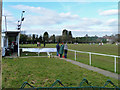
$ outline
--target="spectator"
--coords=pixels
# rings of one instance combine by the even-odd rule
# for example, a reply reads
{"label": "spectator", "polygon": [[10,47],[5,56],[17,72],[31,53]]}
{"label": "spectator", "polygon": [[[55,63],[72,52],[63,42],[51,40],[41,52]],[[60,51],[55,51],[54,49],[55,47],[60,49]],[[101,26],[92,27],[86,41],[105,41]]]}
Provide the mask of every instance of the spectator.
{"label": "spectator", "polygon": [[60,47],[58,42],[56,46],[57,50],[57,56],[59,56],[59,51]]}
{"label": "spectator", "polygon": [[39,42],[37,42],[37,48],[39,46]]}
{"label": "spectator", "polygon": [[12,41],[11,48],[12,54],[14,51],[14,43]]}
{"label": "spectator", "polygon": [[62,44],[59,51],[60,57],[61,59],[62,57],[62,56],[64,49],[64,44],[62,42]]}
{"label": "spectator", "polygon": [[45,46],[45,41],[44,43],[44,48]]}
{"label": "spectator", "polygon": [[64,57],[67,58],[67,53],[68,49],[67,42],[64,47]]}
{"label": "spectator", "polygon": [[41,43],[39,41],[39,46],[41,46]]}
{"label": "spectator", "polygon": [[17,42],[15,42],[14,49],[15,53],[16,52],[18,51],[18,47]]}

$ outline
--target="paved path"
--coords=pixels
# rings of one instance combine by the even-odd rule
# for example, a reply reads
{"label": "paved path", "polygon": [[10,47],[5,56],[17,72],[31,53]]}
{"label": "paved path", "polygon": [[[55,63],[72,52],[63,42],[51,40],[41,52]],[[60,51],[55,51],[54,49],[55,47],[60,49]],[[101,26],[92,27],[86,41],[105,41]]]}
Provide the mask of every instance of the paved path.
{"label": "paved path", "polygon": [[[77,65],[83,68],[97,72],[106,76],[111,77],[117,79],[118,79],[118,74],[107,71],[99,68],[95,67],[85,64],[75,61],[69,59],[59,58],[65,60],[72,63],[73,64]],[[119,77],[119,79],[120,79],[120,78]]]}

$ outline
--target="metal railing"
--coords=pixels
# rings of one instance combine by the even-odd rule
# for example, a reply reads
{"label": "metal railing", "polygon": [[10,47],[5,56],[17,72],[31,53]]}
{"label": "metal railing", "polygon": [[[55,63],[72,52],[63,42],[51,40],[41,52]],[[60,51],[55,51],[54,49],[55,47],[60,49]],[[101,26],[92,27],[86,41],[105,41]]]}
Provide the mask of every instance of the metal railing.
{"label": "metal railing", "polygon": [[[57,90],[56,89],[58,90],[59,88],[60,90],[63,89],[67,90],[66,89],[68,90],[71,89],[69,90],[74,89],[76,89],[74,90],[83,88],[88,89],[94,89],[92,90],[96,89],[94,90],[98,89],[102,90],[100,89],[116,89],[114,90],[118,89],[116,90],[120,89],[119,87],[114,84],[111,80],[107,80],[104,85],[105,86],[99,87],[101,86],[92,86],[90,82],[89,84],[89,81],[85,78],[83,78],[78,87],[67,87],[58,79],[53,83],[51,87],[35,87],[33,86],[29,83],[27,81],[23,83],[21,87],[20,86],[20,90],[25,88],[26,86],[26,85],[30,87],[32,89],[37,89],[37,90],[41,89],[45,90],[45,89],[49,90],[48,89],[54,90],[53,89]],[[62,87],[55,87],[55,86],[58,82]],[[114,87],[113,88],[105,87],[109,85],[108,84],[110,84]],[[86,86],[83,86],[84,83],[86,83]],[[28,89],[28,88],[27,87],[27,89]]]}
{"label": "metal railing", "polygon": [[71,51],[75,52],[75,62],[77,58],[76,52],[77,53],[77,52],[81,53],[85,53],[89,54],[89,64],[91,65],[92,64],[92,60],[91,55],[98,55],[105,56],[114,57],[114,72],[116,73],[117,66],[116,65],[117,61],[116,63],[116,58],[120,58],[120,56],[112,55],[104,54],[98,53],[88,52],[80,51],[69,49],[67,50],[69,51]]}

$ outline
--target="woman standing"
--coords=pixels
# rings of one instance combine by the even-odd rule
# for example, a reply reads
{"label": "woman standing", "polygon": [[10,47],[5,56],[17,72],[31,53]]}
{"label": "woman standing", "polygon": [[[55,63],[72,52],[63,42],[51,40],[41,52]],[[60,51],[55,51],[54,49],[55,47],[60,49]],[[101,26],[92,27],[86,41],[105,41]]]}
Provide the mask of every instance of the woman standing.
{"label": "woman standing", "polygon": [[60,57],[61,59],[62,57],[62,56],[64,49],[64,44],[62,42],[62,44],[59,51]]}

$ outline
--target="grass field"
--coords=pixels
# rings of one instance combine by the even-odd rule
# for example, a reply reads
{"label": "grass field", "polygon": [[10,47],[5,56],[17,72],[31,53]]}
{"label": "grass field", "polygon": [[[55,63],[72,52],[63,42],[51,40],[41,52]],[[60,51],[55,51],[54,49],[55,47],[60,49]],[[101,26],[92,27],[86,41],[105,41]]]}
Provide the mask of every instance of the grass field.
{"label": "grass field", "polygon": [[[93,45],[85,44],[80,44],[76,45],[72,44],[68,44],[68,48],[70,49],[82,51],[91,52],[101,53],[105,54],[118,55],[118,46],[117,46],[114,44],[104,44],[103,46],[99,46],[98,44]],[[23,44],[25,45],[20,45],[20,48],[42,48],[43,46],[43,44],[41,44],[41,47],[37,47],[37,45],[36,44],[32,45],[34,44]],[[56,46],[56,44],[46,44],[46,47],[49,48],[55,48]]]}
{"label": "grass field", "polygon": [[[118,55],[118,46],[117,46],[114,44],[104,44],[103,46],[99,46],[98,44],[93,45],[85,44],[80,44],[76,45],[72,44],[68,44],[68,48],[71,49],[80,51],[91,52],[106,54],[113,55]],[[103,69],[108,70],[112,72],[114,72],[114,57],[108,57],[104,56],[92,55],[92,66],[98,67]],[[88,54],[78,53],[77,54],[77,61],[87,64],[89,64],[89,56]],[[28,44],[26,45],[25,43],[24,45],[20,45],[21,49],[23,46],[24,48],[27,47],[32,48],[30,47],[35,48],[38,46],[35,44],[34,45]],[[68,51],[68,58],[74,60],[76,59],[74,59],[75,55],[74,57],[74,52]],[[56,46],[56,44],[46,44],[47,49],[48,48],[52,48],[50,47],[55,48]],[[117,60],[117,73],[119,73],[120,73],[120,72],[118,72],[118,57]],[[40,48],[44,47],[42,46],[40,47],[38,48]],[[21,55],[24,56],[25,56],[25,54]],[[56,54],[54,53],[53,53],[54,55]]]}
{"label": "grass field", "polygon": [[[108,79],[112,80],[117,86],[118,80],[111,78],[105,76],[92,71],[90,71],[86,69],[80,67],[76,65],[74,65],[69,62],[64,61],[57,58],[43,58],[41,57],[37,58],[33,57],[31,58],[16,58],[12,59],[8,58],[3,58],[2,63],[2,87],[5,88],[20,88],[23,82],[27,81],[31,84],[36,87],[50,87],[56,79],[57,79],[61,80],[64,85],[67,86],[79,86],[79,85],[83,78],[85,78],[92,84],[90,85],[97,86],[103,86]],[[31,83],[34,82],[34,84]],[[59,86],[58,84],[57,86]],[[110,85],[109,87],[111,87]]]}

